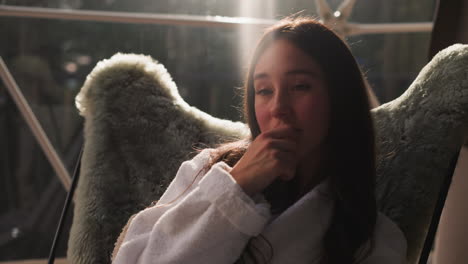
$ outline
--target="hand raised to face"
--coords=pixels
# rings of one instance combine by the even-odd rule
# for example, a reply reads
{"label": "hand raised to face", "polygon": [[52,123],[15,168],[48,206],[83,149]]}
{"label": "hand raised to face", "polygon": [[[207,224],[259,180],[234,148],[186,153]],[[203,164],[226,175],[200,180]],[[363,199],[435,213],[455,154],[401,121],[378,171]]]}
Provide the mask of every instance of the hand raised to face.
{"label": "hand raised to face", "polygon": [[237,182],[248,195],[252,196],[262,191],[277,178],[287,181],[294,177],[297,164],[297,139],[300,132],[289,126],[285,125],[262,133],[252,142],[246,152],[233,168],[231,174]]}

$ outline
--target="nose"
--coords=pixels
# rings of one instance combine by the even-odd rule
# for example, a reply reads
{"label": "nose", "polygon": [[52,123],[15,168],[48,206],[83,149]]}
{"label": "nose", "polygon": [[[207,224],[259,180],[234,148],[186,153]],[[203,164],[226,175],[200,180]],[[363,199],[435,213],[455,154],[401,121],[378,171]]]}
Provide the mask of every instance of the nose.
{"label": "nose", "polygon": [[289,119],[292,113],[292,110],[290,96],[288,92],[284,89],[277,93],[273,102],[272,111],[272,116],[279,119],[284,120],[285,120]]}

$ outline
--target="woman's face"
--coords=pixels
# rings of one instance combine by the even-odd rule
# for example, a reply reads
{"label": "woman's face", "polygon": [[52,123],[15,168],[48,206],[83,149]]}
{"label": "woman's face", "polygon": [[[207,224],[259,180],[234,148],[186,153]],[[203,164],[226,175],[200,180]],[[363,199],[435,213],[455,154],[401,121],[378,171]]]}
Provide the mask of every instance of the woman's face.
{"label": "woman's face", "polygon": [[300,133],[297,139],[299,161],[317,154],[328,130],[329,116],[329,105],[328,92],[323,72],[315,60],[287,40],[281,39],[272,43],[260,57],[254,70],[255,108],[256,117],[261,133],[283,126],[289,126]]}

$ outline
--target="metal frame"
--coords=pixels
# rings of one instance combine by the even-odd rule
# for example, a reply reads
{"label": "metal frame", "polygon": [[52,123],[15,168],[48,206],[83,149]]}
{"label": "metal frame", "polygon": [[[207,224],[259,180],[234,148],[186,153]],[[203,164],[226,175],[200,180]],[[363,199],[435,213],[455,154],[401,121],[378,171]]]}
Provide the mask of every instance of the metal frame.
{"label": "metal frame", "polygon": [[26,7],[0,5],[0,16],[35,18],[70,20],[105,22],[123,23],[146,24],[179,25],[207,27],[224,27],[231,28],[245,25],[254,26],[266,26],[271,25],[277,21],[275,20],[250,18],[244,17],[207,16],[171,14],[160,14],[142,13],[120,12],[81,10],[68,10],[48,8]]}
{"label": "metal frame", "polygon": [[366,24],[347,22],[352,12],[355,4],[357,0],[344,0],[337,10],[333,12],[333,11],[325,0],[315,0],[315,2],[320,19],[326,25],[333,29],[342,36],[347,36],[368,34],[391,33],[425,32],[431,32],[433,27],[433,22],[409,23],[390,23]]}
{"label": "metal frame", "polygon": [[70,189],[71,182],[71,178],[62,161],[55,150],[43,129],[18,86],[1,57],[0,58],[0,76],[26,122],[43,151],[63,185],[67,191]]}
{"label": "metal frame", "polygon": [[[208,16],[169,14],[134,13],[128,12],[93,11],[89,10],[70,10],[47,8],[0,5],[0,16],[13,17],[36,18],[68,20],[106,22],[123,23],[146,24],[179,25],[205,27],[217,27],[232,28],[246,26],[264,27],[274,24],[278,20],[241,17]],[[348,19],[352,12],[356,0],[345,0],[336,11],[331,10],[325,0],[316,0],[317,7],[320,19],[323,23],[332,28],[339,34],[343,36],[347,36],[367,34],[373,34],[407,32],[430,32],[433,26],[433,22],[409,23],[395,23],[365,24],[348,22]]]}

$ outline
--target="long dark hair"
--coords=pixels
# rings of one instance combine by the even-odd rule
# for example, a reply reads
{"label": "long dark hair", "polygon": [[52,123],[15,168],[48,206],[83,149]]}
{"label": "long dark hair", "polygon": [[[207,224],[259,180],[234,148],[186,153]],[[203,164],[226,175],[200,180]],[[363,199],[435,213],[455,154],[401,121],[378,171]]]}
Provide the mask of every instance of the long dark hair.
{"label": "long dark hair", "polygon": [[[326,152],[320,166],[320,172],[325,174],[329,182],[330,193],[334,201],[334,207],[329,227],[324,236],[321,262],[330,264],[357,263],[368,255],[372,249],[372,239],[376,222],[377,213],[374,190],[375,186],[375,151],[373,125],[370,113],[370,105],[362,74],[353,56],[344,41],[329,29],[313,19],[302,17],[298,18],[286,18],[266,30],[256,47],[244,85],[244,110],[245,118],[251,132],[251,141],[261,133],[256,118],[254,103],[255,97],[253,80],[254,69],[260,56],[274,41],[281,39],[287,40],[306,53],[318,63],[324,72],[329,95],[330,117],[328,134],[325,140]],[[224,161],[233,167],[249,146],[244,141],[221,146],[212,162]],[[271,196],[271,188],[264,191],[266,197],[272,204],[272,208],[283,208],[293,203],[298,196],[290,193],[283,197]],[[246,246],[246,252],[253,250]]]}

